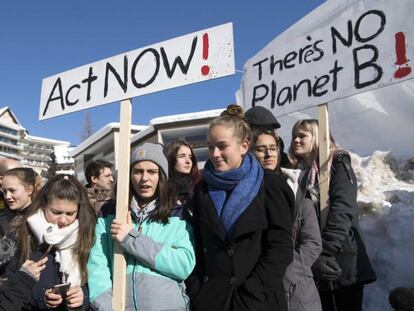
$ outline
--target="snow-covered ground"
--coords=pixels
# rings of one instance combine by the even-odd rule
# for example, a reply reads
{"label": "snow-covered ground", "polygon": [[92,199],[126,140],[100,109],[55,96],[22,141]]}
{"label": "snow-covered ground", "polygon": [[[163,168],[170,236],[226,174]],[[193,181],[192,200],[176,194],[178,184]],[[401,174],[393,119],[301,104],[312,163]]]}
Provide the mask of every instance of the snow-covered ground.
{"label": "snow-covered ground", "polygon": [[364,301],[364,310],[370,311],[387,310],[392,310],[388,302],[388,293],[397,286],[405,286],[414,287],[414,162],[414,158],[398,160],[389,152],[376,151],[369,157],[361,157],[352,153],[352,164],[358,180],[358,202],[360,217],[360,224],[366,246],[373,265],[376,271],[378,278],[376,282],[366,287]]}

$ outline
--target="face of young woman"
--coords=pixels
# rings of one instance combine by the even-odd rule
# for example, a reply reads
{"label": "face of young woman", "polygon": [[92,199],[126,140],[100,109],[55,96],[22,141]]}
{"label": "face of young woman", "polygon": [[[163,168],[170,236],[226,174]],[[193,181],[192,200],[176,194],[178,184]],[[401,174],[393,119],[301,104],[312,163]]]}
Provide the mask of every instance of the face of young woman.
{"label": "face of young woman", "polygon": [[13,176],[6,176],[3,178],[2,189],[4,196],[5,200],[11,210],[20,210],[25,208],[31,204],[31,197],[33,190],[33,186],[25,186],[17,177]]}
{"label": "face of young woman", "polygon": [[141,161],[134,164],[131,171],[131,179],[132,185],[136,193],[142,201],[147,202],[151,201],[155,195],[157,190],[159,179],[159,169],[158,165],[151,161]]}
{"label": "face of young woman", "polygon": [[57,225],[60,229],[68,226],[72,224],[76,220],[78,211],[78,206],[76,202],[65,199],[53,198],[48,204],[45,208],[44,212],[46,220],[50,223]]}
{"label": "face of young woman", "polygon": [[184,145],[178,149],[176,156],[176,163],[174,168],[176,172],[184,174],[188,174],[191,172],[192,166],[192,154],[190,148]]}
{"label": "face of young woman", "polygon": [[302,129],[299,129],[296,133],[296,134],[292,142],[294,154],[299,157],[305,158],[309,157],[312,153],[313,143],[313,137],[311,133]]}
{"label": "face of young woman", "polygon": [[278,156],[279,151],[274,137],[270,135],[266,134],[262,134],[258,136],[255,144],[254,149],[255,154],[263,168],[273,170],[275,170],[277,166]]}
{"label": "face of young woman", "polygon": [[240,142],[238,138],[236,137],[234,132],[234,128],[230,127],[228,128],[220,125],[216,125],[210,129],[208,137],[209,155],[215,170],[219,172],[223,172],[238,168],[241,164],[244,156],[248,150],[248,142],[246,141]]}

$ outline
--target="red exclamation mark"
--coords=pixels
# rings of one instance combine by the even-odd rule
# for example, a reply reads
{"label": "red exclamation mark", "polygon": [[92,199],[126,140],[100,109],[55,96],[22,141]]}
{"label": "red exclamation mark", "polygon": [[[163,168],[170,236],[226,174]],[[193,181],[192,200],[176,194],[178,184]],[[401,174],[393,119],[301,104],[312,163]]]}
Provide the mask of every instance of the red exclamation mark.
{"label": "red exclamation mark", "polygon": [[[395,34],[396,45],[395,43],[397,59],[395,64],[399,66],[397,70],[394,74],[394,77],[398,79],[406,76],[410,74],[411,72],[411,67],[407,64],[409,60],[407,59],[406,54],[405,36],[403,32],[399,32]],[[405,64],[404,68],[401,66]]]}
{"label": "red exclamation mark", "polygon": [[[209,51],[209,38],[207,33],[203,34],[203,52],[202,56],[204,60],[206,60],[208,59]],[[204,64],[201,68],[201,74],[205,76],[209,74],[210,68],[209,66],[205,65]]]}

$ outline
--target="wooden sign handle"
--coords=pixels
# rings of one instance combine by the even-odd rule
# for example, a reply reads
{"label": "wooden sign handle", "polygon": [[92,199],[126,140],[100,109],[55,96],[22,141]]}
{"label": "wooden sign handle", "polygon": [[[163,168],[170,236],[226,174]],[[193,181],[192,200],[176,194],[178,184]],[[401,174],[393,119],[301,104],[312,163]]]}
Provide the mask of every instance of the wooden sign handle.
{"label": "wooden sign handle", "polygon": [[[126,221],[126,215],[128,210],[129,200],[129,172],[130,160],[131,138],[131,120],[132,110],[131,99],[121,101],[120,107],[120,122],[118,162],[117,187],[116,204],[116,219],[119,220]],[[125,311],[126,278],[126,261],[121,247],[119,242],[115,241],[113,281],[113,309],[116,311]]]}
{"label": "wooden sign handle", "polygon": [[330,173],[328,170],[328,164],[330,144],[329,119],[328,108],[328,104],[323,104],[318,106],[318,119],[319,129],[318,133],[319,153],[319,180],[320,200],[321,222],[321,228],[322,230],[326,227],[327,217],[329,210],[329,189]]}

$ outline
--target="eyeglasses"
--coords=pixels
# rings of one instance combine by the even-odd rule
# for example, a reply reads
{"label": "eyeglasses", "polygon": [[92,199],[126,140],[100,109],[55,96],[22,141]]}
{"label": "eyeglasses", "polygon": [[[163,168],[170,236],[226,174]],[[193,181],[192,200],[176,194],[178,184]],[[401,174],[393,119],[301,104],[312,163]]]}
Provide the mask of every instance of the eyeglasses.
{"label": "eyeglasses", "polygon": [[272,156],[277,156],[279,152],[279,148],[276,146],[266,146],[260,145],[262,146],[256,146],[254,149],[257,156],[261,158],[267,156],[265,155]]}

